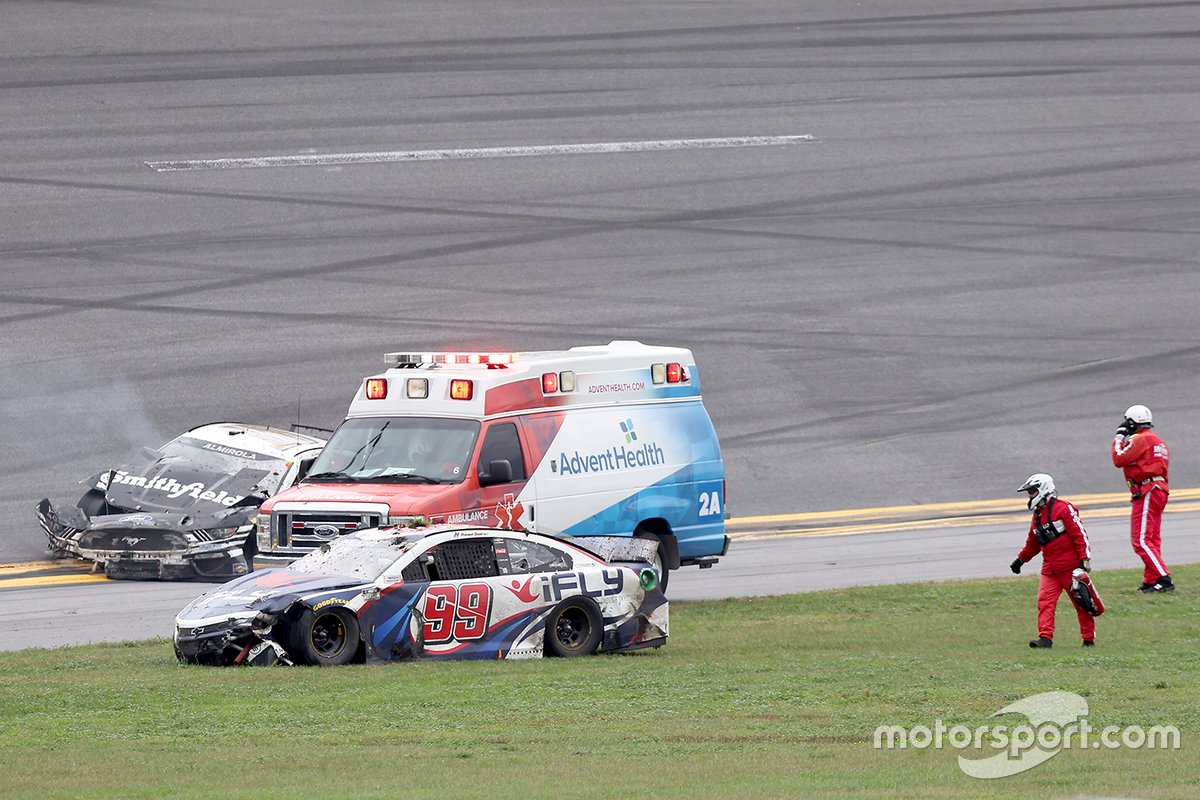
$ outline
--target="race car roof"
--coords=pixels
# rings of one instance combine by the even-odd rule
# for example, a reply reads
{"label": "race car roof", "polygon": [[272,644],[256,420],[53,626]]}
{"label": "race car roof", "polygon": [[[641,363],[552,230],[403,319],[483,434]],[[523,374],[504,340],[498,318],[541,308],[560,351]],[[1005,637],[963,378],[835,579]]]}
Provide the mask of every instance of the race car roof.
{"label": "race car roof", "polygon": [[234,422],[220,422],[198,426],[181,435],[227,447],[244,449],[286,460],[294,457],[301,452],[324,446],[325,440],[311,436],[265,426]]}

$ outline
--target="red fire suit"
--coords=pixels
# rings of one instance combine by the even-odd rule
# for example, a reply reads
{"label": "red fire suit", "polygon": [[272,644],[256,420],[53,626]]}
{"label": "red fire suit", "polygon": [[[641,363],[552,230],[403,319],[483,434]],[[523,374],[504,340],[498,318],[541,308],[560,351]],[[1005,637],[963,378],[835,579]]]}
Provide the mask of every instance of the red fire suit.
{"label": "red fire suit", "polygon": [[[1055,612],[1059,596],[1070,587],[1073,570],[1080,567],[1084,559],[1091,559],[1090,544],[1076,507],[1066,501],[1052,496],[1046,504],[1035,510],[1025,546],[1017,556],[1023,562],[1028,562],[1040,551],[1043,561],[1038,598],[1038,632],[1040,637],[1053,639],[1055,624]],[[1095,619],[1077,604],[1068,592],[1077,613],[1081,636],[1085,640],[1093,640],[1095,636]]]}
{"label": "red fire suit", "polygon": [[1114,466],[1122,468],[1132,496],[1131,525],[1131,543],[1134,551],[1144,563],[1144,583],[1153,584],[1160,578],[1170,574],[1161,554],[1161,517],[1169,496],[1168,476],[1169,452],[1167,445],[1151,429],[1142,429],[1127,437],[1119,435],[1113,439],[1112,456]]}

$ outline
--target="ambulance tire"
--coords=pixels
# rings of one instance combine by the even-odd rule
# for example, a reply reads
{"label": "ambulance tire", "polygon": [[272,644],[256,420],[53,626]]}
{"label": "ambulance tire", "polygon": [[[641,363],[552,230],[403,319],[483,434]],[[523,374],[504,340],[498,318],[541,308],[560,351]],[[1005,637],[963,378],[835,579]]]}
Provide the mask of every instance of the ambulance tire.
{"label": "ambulance tire", "polygon": [[585,596],[576,596],[565,599],[554,608],[547,619],[545,631],[545,652],[547,656],[564,657],[574,657],[594,654],[600,645],[604,627],[603,616],[595,601]]}
{"label": "ambulance tire", "polygon": [[651,565],[659,575],[659,579],[658,590],[666,594],[670,571],[665,565],[661,552],[656,552],[654,558],[650,561]]}
{"label": "ambulance tire", "polygon": [[663,552],[665,545],[663,539],[653,533],[648,532],[644,527],[640,526],[634,531],[633,538],[649,539],[657,541],[659,545],[654,556],[649,563],[659,576],[659,584],[657,588],[665,594],[669,579],[670,570],[664,557]]}

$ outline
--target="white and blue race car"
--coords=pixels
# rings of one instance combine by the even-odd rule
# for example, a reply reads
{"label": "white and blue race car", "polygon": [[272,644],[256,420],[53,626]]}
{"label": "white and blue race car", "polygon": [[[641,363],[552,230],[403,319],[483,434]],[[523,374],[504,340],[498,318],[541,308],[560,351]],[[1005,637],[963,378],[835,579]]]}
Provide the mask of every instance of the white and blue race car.
{"label": "white and blue race car", "polygon": [[588,537],[586,549],[570,539],[532,533],[467,526],[441,525],[422,528],[377,528],[344,535],[283,568],[261,570],[226,583],[197,598],[177,615],[174,640],[177,657],[183,662],[212,665],[277,664],[335,665],[420,658],[463,658],[491,659],[586,655],[661,646],[668,637],[668,602],[658,586],[659,576],[653,567],[655,542],[624,537]]}

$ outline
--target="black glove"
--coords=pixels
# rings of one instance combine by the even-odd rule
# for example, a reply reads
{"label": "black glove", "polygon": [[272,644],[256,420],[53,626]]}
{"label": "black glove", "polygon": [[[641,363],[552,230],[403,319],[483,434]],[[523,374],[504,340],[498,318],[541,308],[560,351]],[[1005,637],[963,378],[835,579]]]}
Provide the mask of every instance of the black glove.
{"label": "black glove", "polygon": [[1011,571],[1015,574],[1019,574],[1021,570],[1022,566],[1024,562],[1020,558],[1014,560],[1010,566]]}
{"label": "black glove", "polygon": [[1081,563],[1081,568],[1086,572],[1090,572],[1090,558],[1084,558]]}
{"label": "black glove", "polygon": [[1128,437],[1136,430],[1136,424],[1128,418],[1127,418],[1122,421],[1117,430],[1117,435]]}
{"label": "black glove", "polygon": [[1133,433],[1132,429],[1124,425],[1117,427],[1116,435],[1124,437],[1128,437]]}

